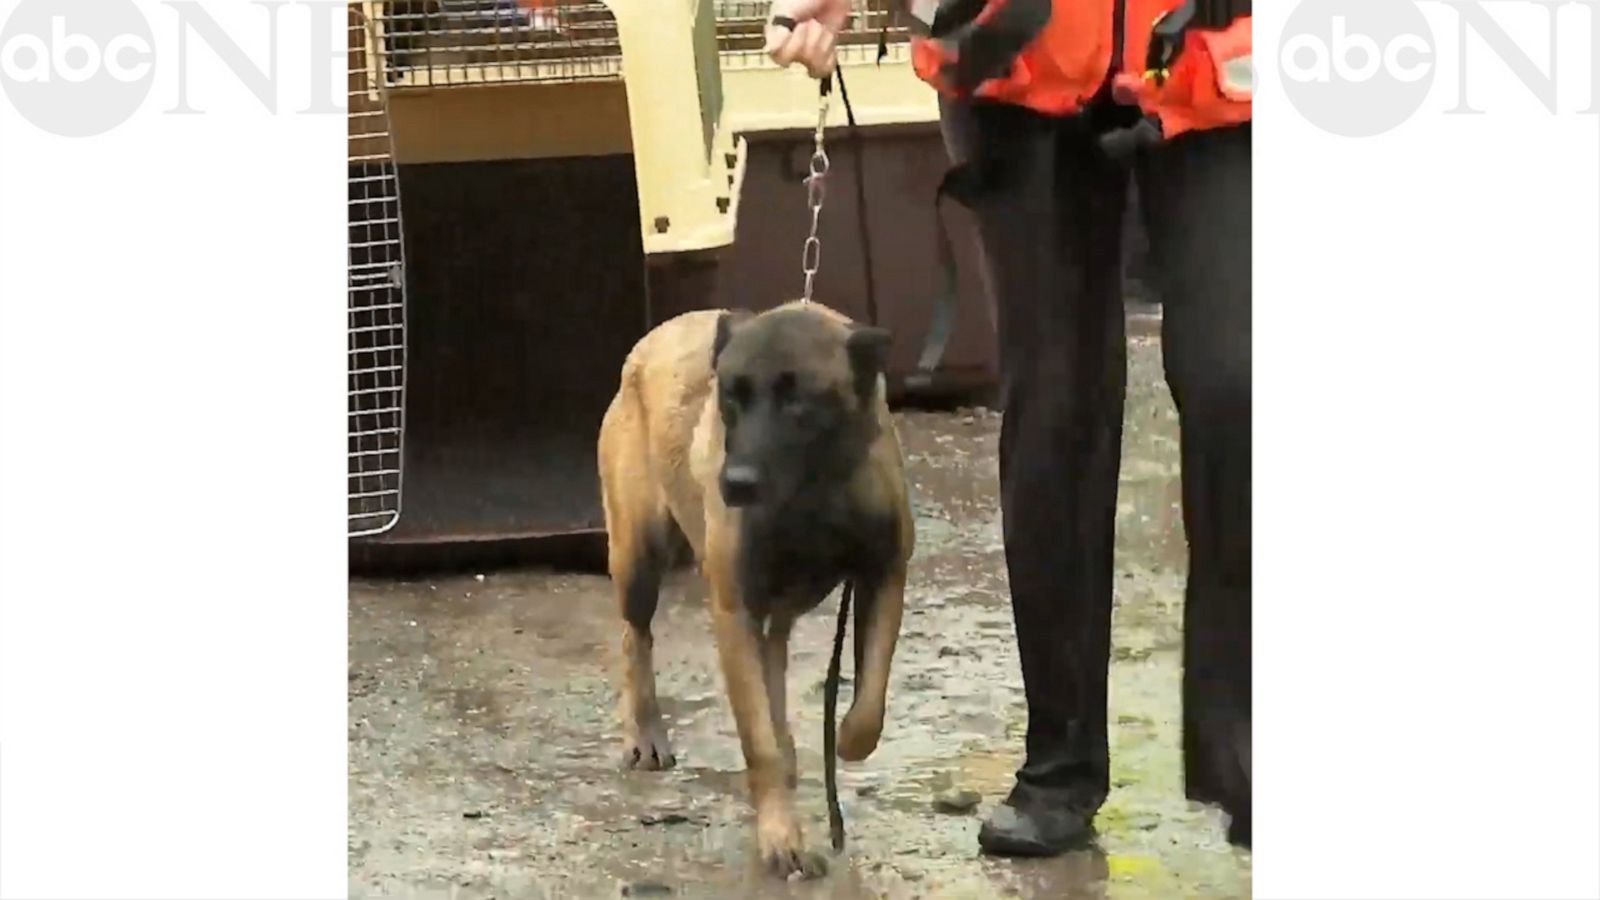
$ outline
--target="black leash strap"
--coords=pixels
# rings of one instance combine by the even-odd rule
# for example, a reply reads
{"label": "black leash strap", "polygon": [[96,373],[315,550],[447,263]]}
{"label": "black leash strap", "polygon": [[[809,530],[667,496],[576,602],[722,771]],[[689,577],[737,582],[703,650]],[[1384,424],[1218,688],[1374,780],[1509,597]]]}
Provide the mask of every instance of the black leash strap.
{"label": "black leash strap", "polygon": [[[846,581],[842,588],[833,646],[824,686],[824,780],[829,822],[830,843],[835,852],[843,851],[846,839],[842,811],[838,798],[837,709],[841,677],[842,656],[848,624],[849,611],[854,595],[854,582]],[[879,318],[870,230],[867,216],[863,143],[842,70],[836,69],[834,75],[821,80],[818,91],[823,98],[831,93],[833,78],[837,78],[845,108],[854,164],[858,227],[862,246],[868,321],[875,326]]]}
{"label": "black leash strap", "polygon": [[856,210],[859,235],[862,246],[867,312],[868,322],[876,327],[880,322],[875,283],[875,272],[865,190],[864,145],[841,68],[836,70],[841,96],[845,107],[855,175]]}
{"label": "black leash strap", "polygon": [[837,774],[837,705],[841,674],[841,662],[849,611],[854,592],[854,582],[846,581],[842,589],[833,648],[824,687],[825,716],[824,725],[825,783],[831,845],[836,852],[844,850],[845,834],[842,813],[838,799]]}
{"label": "black leash strap", "polygon": [[[824,779],[829,821],[830,842],[835,852],[843,851],[845,844],[845,833],[842,813],[838,797],[837,770],[837,708],[841,674],[842,655],[848,623],[849,610],[854,594],[854,582],[846,581],[842,588],[833,648],[824,685]],[[819,85],[820,97],[827,98],[831,92],[833,79],[837,77],[846,112],[854,159],[858,224],[862,245],[865,274],[867,313],[870,323],[876,325],[879,319],[873,267],[870,232],[867,221],[863,148],[858,126],[849,97],[842,70],[836,69],[834,75],[822,79]]]}

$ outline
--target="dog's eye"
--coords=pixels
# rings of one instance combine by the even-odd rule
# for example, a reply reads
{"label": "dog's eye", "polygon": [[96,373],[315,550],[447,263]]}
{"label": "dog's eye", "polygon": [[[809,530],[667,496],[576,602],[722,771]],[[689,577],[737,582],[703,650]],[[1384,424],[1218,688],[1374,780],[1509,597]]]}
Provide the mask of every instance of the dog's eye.
{"label": "dog's eye", "polygon": [[718,399],[718,407],[725,424],[732,426],[737,418],[741,407],[748,405],[749,383],[743,379],[736,379],[720,389]]}
{"label": "dog's eye", "polygon": [[773,399],[778,408],[789,414],[797,415],[803,413],[808,405],[808,401],[799,388],[798,381],[793,372],[782,372],[773,384]]}

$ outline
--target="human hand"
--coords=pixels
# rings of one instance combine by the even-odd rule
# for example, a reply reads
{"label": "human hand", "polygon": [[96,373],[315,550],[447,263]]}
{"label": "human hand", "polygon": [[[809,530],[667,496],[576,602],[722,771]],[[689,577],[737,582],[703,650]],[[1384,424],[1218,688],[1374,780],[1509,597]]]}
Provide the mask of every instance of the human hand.
{"label": "human hand", "polygon": [[851,6],[850,0],[773,0],[765,33],[765,51],[778,65],[786,67],[796,63],[801,63],[812,77],[820,79],[832,74],[836,64],[836,39],[849,17]]}

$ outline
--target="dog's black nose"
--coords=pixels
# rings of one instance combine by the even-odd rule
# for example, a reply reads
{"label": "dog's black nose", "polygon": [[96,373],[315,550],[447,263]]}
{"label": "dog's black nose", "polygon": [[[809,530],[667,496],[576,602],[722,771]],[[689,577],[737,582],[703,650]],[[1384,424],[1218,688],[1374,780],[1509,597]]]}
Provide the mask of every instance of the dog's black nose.
{"label": "dog's black nose", "polygon": [[735,507],[749,505],[755,502],[759,496],[760,481],[758,472],[754,466],[734,464],[725,466],[721,476],[721,486],[724,502]]}

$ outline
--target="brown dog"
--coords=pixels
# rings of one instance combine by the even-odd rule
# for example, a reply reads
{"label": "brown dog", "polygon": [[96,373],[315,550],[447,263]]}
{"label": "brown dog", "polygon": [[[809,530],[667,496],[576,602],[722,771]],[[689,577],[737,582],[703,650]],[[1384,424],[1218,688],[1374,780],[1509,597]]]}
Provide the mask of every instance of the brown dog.
{"label": "brown dog", "polygon": [[715,639],[746,762],[761,856],[777,874],[818,874],[826,868],[822,857],[807,851],[792,801],[796,760],[785,708],[788,637],[795,618],[817,606],[841,581],[856,584],[855,693],[839,731],[838,756],[861,761],[876,747],[882,728],[891,661],[899,631],[913,530],[898,441],[884,395],[883,372],[889,339],[884,330],[857,325],[822,305],[791,303],[759,315],[718,311],[692,312],[664,323],[643,338],[629,355],[599,436],[599,462],[609,543],[609,564],[624,624],[621,696],[625,764],[654,770],[675,764],[655,693],[651,627],[662,574],[686,544],[709,585]]}

